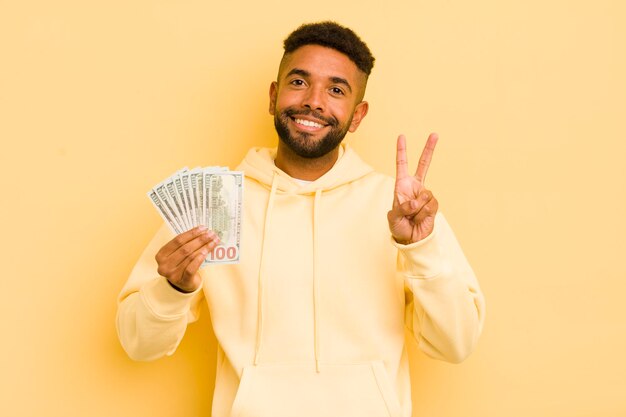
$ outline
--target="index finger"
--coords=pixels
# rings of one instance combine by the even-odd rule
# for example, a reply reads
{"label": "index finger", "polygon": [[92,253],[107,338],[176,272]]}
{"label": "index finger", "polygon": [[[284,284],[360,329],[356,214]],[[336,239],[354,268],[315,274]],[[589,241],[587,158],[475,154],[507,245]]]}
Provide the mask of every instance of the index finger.
{"label": "index finger", "polygon": [[420,157],[419,163],[415,175],[416,179],[423,184],[425,180],[426,175],[431,162],[435,147],[438,140],[438,135],[435,133],[431,133],[428,138],[424,148]]}
{"label": "index finger", "polygon": [[406,139],[404,135],[399,135],[397,142],[396,168],[396,180],[399,180],[408,176],[407,160],[406,153]]}

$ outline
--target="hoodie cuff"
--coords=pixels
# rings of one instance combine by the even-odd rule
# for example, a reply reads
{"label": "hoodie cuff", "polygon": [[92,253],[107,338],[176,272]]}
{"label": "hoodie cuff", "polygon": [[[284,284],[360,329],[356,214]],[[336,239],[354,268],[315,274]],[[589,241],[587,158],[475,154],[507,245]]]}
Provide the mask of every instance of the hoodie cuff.
{"label": "hoodie cuff", "polygon": [[178,318],[184,315],[189,311],[192,299],[201,289],[201,287],[195,291],[190,293],[183,293],[174,289],[164,277],[160,277],[144,284],[140,291],[141,296],[145,304],[154,315],[161,318]]}
{"label": "hoodie cuff", "polygon": [[398,249],[399,253],[403,259],[403,271],[408,278],[427,279],[436,277],[442,273],[442,255],[437,240],[437,224],[434,228],[430,235],[420,241],[406,245],[398,243],[392,237],[391,239],[394,246]]}

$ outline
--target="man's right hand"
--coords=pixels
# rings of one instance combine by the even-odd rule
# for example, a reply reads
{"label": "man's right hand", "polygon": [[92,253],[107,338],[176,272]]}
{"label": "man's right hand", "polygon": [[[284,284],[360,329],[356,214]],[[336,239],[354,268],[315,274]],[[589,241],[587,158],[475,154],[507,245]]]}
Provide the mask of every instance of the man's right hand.
{"label": "man's right hand", "polygon": [[157,273],[164,277],[176,288],[182,292],[192,292],[199,288],[202,283],[202,279],[197,272],[206,257],[219,243],[219,238],[214,232],[210,231],[204,226],[200,226],[180,234],[170,241],[159,250],[155,257],[158,265]]}

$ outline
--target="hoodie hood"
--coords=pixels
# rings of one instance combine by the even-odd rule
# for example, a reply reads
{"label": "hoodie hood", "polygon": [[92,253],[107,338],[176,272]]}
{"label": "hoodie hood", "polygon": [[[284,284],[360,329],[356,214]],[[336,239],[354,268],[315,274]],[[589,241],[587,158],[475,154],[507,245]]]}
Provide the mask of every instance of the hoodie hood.
{"label": "hoodie hood", "polygon": [[245,176],[262,184],[269,189],[275,181],[276,191],[299,194],[314,194],[317,190],[328,191],[359,179],[374,171],[373,168],[367,164],[346,144],[341,144],[339,157],[333,168],[316,180],[303,186],[275,165],[276,148],[252,148],[237,169],[244,171]]}

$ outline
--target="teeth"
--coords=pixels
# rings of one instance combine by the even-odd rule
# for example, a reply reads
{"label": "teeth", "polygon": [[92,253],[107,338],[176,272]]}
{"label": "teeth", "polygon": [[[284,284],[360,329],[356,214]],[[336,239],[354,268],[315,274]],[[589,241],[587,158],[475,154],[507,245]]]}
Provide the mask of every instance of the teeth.
{"label": "teeth", "polygon": [[323,125],[315,122],[302,119],[295,119],[295,122],[302,125],[307,126],[321,128],[323,127]]}

